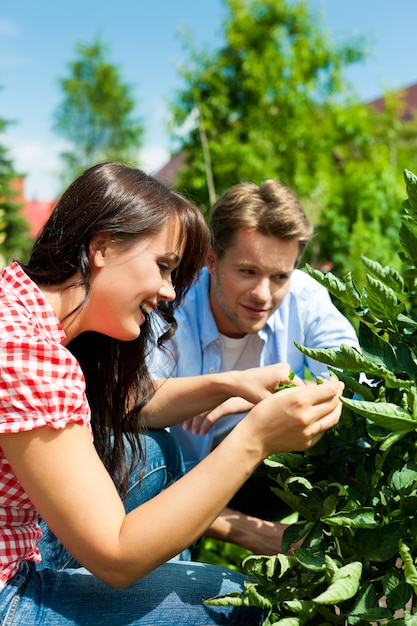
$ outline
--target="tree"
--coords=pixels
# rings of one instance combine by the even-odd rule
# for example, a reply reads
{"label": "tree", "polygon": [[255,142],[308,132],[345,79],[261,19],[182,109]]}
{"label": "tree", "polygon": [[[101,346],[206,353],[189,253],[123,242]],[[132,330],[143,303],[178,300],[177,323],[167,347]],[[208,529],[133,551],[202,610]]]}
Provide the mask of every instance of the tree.
{"label": "tree", "polygon": [[135,102],[131,93],[131,87],[122,81],[119,68],[106,60],[107,48],[98,38],[90,45],[80,43],[76,44],[77,58],[68,65],[70,75],[59,80],[64,98],[55,111],[55,130],[70,142],[72,148],[61,155],[65,165],[63,178],[65,183],[75,178],[81,171],[98,162],[106,160],[125,161],[135,163],[138,151],[141,146],[143,135],[142,121],[134,116]]}
{"label": "tree", "polygon": [[[365,45],[363,39],[335,45],[305,0],[224,0],[228,12],[223,25],[224,43],[218,50],[196,51],[188,41],[189,60],[180,72],[185,86],[178,91],[172,105],[173,127],[182,129],[187,122],[195,121],[186,135],[173,131],[173,138],[186,157],[177,185],[190,192],[206,213],[214,198],[209,196],[209,183],[218,196],[237,181],[248,180],[259,183],[268,178],[279,178],[300,196],[317,230],[317,237],[308,252],[313,263],[332,261],[339,271],[349,266],[349,260],[358,258],[357,250],[352,250],[351,235],[357,219],[378,226],[368,237],[367,245],[389,256],[392,245],[383,245],[388,237],[395,239],[399,221],[396,173],[390,159],[388,113],[384,116],[358,102],[352,95],[353,91],[343,78],[345,68],[364,59]],[[376,206],[374,194],[368,194],[370,185],[384,203]]]}
{"label": "tree", "polygon": [[[28,237],[29,225],[22,215],[20,211],[22,207],[15,201],[16,193],[12,185],[12,181],[16,179],[18,175],[14,169],[12,161],[9,156],[7,148],[0,144],[0,265],[7,263],[11,257],[16,256],[23,258],[28,251],[31,243]],[[8,123],[7,121],[0,119],[0,134],[3,133]]]}

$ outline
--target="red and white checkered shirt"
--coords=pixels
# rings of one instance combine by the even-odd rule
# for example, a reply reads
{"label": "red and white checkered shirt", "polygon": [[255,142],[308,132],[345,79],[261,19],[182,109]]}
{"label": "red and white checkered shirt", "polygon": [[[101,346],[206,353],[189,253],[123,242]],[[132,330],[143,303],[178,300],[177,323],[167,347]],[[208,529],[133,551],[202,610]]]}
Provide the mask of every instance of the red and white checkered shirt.
{"label": "red and white checkered shirt", "polygon": [[[90,430],[90,409],[86,398],[84,376],[76,359],[62,344],[65,334],[52,308],[36,285],[28,277],[16,262],[0,273],[0,433],[12,433],[35,429],[46,425],[58,430],[73,422],[84,423]],[[22,560],[41,561],[37,545],[41,532],[38,522],[38,513],[22,488],[0,447],[0,588],[13,576]]]}

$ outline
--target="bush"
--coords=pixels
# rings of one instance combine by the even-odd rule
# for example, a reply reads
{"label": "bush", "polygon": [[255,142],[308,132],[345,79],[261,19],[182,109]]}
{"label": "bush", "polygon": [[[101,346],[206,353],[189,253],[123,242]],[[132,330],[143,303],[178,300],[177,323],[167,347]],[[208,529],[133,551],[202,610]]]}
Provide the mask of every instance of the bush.
{"label": "bush", "polygon": [[403,201],[402,222],[399,235],[402,270],[381,266],[378,262],[362,258],[367,273],[364,285],[359,291],[350,273],[343,280],[307,267],[308,272],[346,306],[351,307],[359,319],[359,338],[361,351],[342,345],[339,350],[312,350],[299,346],[302,352],[328,364],[331,371],[346,383],[342,416],[338,426],[327,433],[315,447],[303,454],[275,454],[265,461],[268,473],[276,480],[275,493],[299,514],[298,522],[290,525],[284,535],[283,554],[295,541],[302,540],[302,548],[294,549],[292,555],[278,554],[272,557],[249,555],[242,564],[249,578],[242,594],[210,599],[213,604],[242,604],[268,607],[270,613],[263,625],[286,626],[344,624],[417,624],[416,594],[417,590],[417,420],[417,324],[413,311],[417,284],[417,177],[409,171],[404,172],[408,198]]}

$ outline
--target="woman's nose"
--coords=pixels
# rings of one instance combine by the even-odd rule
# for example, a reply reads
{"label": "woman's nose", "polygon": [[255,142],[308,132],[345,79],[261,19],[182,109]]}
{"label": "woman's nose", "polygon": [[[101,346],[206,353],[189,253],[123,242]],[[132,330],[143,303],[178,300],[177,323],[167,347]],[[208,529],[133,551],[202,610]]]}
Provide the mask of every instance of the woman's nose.
{"label": "woman's nose", "polygon": [[159,292],[159,296],[162,300],[167,301],[172,301],[175,299],[176,293],[172,283],[171,279],[164,281]]}

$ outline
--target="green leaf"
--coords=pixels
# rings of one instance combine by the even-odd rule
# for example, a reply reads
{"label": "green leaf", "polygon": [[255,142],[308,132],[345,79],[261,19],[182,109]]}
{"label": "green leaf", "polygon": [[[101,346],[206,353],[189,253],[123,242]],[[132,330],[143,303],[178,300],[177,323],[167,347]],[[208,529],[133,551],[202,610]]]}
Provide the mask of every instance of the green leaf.
{"label": "green leaf", "polygon": [[340,511],[333,515],[329,516],[323,516],[320,518],[322,523],[332,526],[337,526],[351,528],[374,528],[378,525],[375,519],[375,513],[373,509],[369,508],[358,508],[352,511]]}
{"label": "green leaf", "polygon": [[300,618],[296,617],[287,617],[283,618],[278,620],[279,621],[275,621],[270,625],[273,626],[301,626],[305,623],[304,620],[300,620]]}
{"label": "green leaf", "polygon": [[364,417],[376,423],[386,429],[392,431],[406,431],[411,432],[417,428],[417,421],[405,410],[396,404],[379,402],[374,402],[360,401],[346,398],[342,398],[342,403]]}
{"label": "green leaf", "polygon": [[398,542],[402,537],[404,530],[404,526],[400,521],[396,521],[384,526],[379,526],[374,530],[361,529],[356,532],[355,537],[355,552],[356,558],[360,558],[362,563],[370,561],[381,563],[385,562],[394,557],[398,552]]}
{"label": "green leaf", "polygon": [[368,257],[361,256],[362,262],[371,274],[382,282],[396,291],[402,292],[404,285],[404,281],[400,273],[396,269],[389,266],[382,267],[382,266],[379,262],[366,258]]}
{"label": "green leaf", "polygon": [[403,251],[403,257],[405,254],[407,261],[415,267],[417,264],[416,230],[409,222],[407,224],[405,219],[404,219],[400,229],[399,235],[400,243],[402,247]]}
{"label": "green leaf", "polygon": [[393,371],[398,371],[397,366],[396,355],[392,346],[381,337],[373,332],[365,323],[360,323],[358,335],[362,355],[373,362]]}
{"label": "green leaf", "polygon": [[242,565],[246,573],[250,574],[253,577],[263,580],[273,581],[283,576],[287,572],[296,566],[297,562],[294,556],[290,556],[280,553],[279,554],[270,556],[259,555],[250,555],[245,558]]}
{"label": "green leaf", "polygon": [[409,346],[402,343],[397,343],[395,350],[397,362],[395,370],[397,372],[401,372],[408,375],[411,379],[415,380],[417,375],[417,365],[410,350]]}
{"label": "green leaf", "polygon": [[294,555],[300,565],[301,565],[308,570],[315,572],[325,571],[326,567],[326,562],[324,554],[320,552],[315,552],[310,549],[296,548],[298,549],[294,549]]}
{"label": "green leaf", "polygon": [[290,382],[294,379],[295,375],[295,372],[291,369],[288,376],[289,382],[287,383],[280,384],[275,386],[275,391],[277,392],[287,388],[295,387],[296,385],[292,382]]}
{"label": "green leaf", "polygon": [[[363,383],[358,380],[344,371],[337,370],[337,375],[340,380],[345,383],[346,387],[351,393],[360,397],[365,400],[370,401],[374,401],[375,399],[374,391],[364,382]],[[329,370],[331,372],[333,371],[330,367]]]}
{"label": "green leaf", "polygon": [[405,581],[405,577],[403,572],[397,569],[393,569],[386,572],[383,583],[383,590],[386,600],[388,608],[395,611],[404,608],[409,600],[411,595],[411,588]]}
{"label": "green leaf", "polygon": [[401,493],[407,490],[411,487],[417,484],[417,465],[411,464],[405,464],[402,468],[394,470],[388,477],[387,483],[391,490],[395,493]]}
{"label": "green leaf", "polygon": [[[211,598],[203,599],[203,604],[206,604],[216,606],[234,606],[239,607],[244,605],[244,600],[240,593],[235,592],[229,593],[231,594],[220,596],[215,596]],[[267,606],[267,604],[264,605]]]}
{"label": "green leaf", "polygon": [[[317,612],[317,606],[313,602],[306,600],[287,600],[283,602],[283,607],[290,612],[300,616],[296,618],[298,624],[304,624],[309,622]],[[289,619],[291,620],[295,618],[285,618],[274,623],[277,624],[288,623],[285,621]]]}
{"label": "green leaf", "polygon": [[355,604],[353,608],[349,614],[349,624],[356,624],[357,620],[351,618],[358,617],[363,615],[367,615],[369,610],[372,610],[378,607],[378,601],[373,585],[369,581],[365,581],[360,587],[357,595]]}
{"label": "green leaf", "polygon": [[322,285],[333,295],[345,304],[354,308],[361,303],[361,296],[354,283],[351,274],[346,279],[346,283],[341,280],[330,272],[324,273],[312,267],[307,263],[305,267],[309,275]]}
{"label": "green leaf", "polygon": [[368,377],[374,376],[384,380],[386,385],[392,388],[409,387],[413,386],[413,381],[405,380],[399,378],[390,370],[379,364],[377,357],[369,358],[365,358],[359,351],[352,347],[342,344],[339,350],[331,349],[315,349],[307,348],[295,342],[295,346],[304,354],[314,359],[340,369],[358,373],[366,373]]}
{"label": "green leaf", "polygon": [[403,314],[399,314],[397,318],[397,321],[401,327],[405,328],[409,328],[410,327],[414,329],[417,328],[417,321]]}
{"label": "green leaf", "polygon": [[380,445],[380,448],[381,452],[388,450],[389,448],[399,441],[404,437],[411,431],[408,430],[400,430],[396,432],[394,432],[389,434]]}
{"label": "green leaf", "polygon": [[410,202],[411,207],[413,210],[416,217],[417,217],[417,176],[410,171],[406,169],[404,172],[404,178],[406,185],[407,194]]}
{"label": "green leaf", "polygon": [[[382,607],[376,607],[368,609],[365,613],[359,614],[361,613],[356,613],[351,616],[356,617],[363,621],[370,622],[376,624],[383,620],[389,619],[392,615],[392,611],[386,608]],[[349,619],[349,623],[354,623],[356,622],[351,622]]]}
{"label": "green leaf", "polygon": [[354,596],[358,592],[362,570],[362,563],[355,561],[340,568],[333,576],[331,580],[331,583],[327,589],[317,597],[313,598],[313,602],[320,604],[337,604],[345,601]]}
{"label": "green leaf", "polygon": [[282,540],[281,547],[282,552],[286,553],[290,548],[304,537],[312,527],[312,522],[303,520],[299,522],[290,522],[284,532]]}
{"label": "green leaf", "polygon": [[417,570],[410,549],[402,539],[399,543],[399,552],[404,564],[405,579],[408,584],[412,586],[414,593],[417,593]]}
{"label": "green leaf", "polygon": [[403,305],[398,303],[398,299],[396,293],[390,287],[386,287],[382,282],[367,275],[367,303],[370,311],[377,319],[386,320],[391,320],[395,319]]}
{"label": "green leaf", "polygon": [[277,468],[289,470],[295,470],[303,463],[304,459],[303,455],[294,453],[274,453],[267,458],[264,462],[265,465],[271,468]]}

